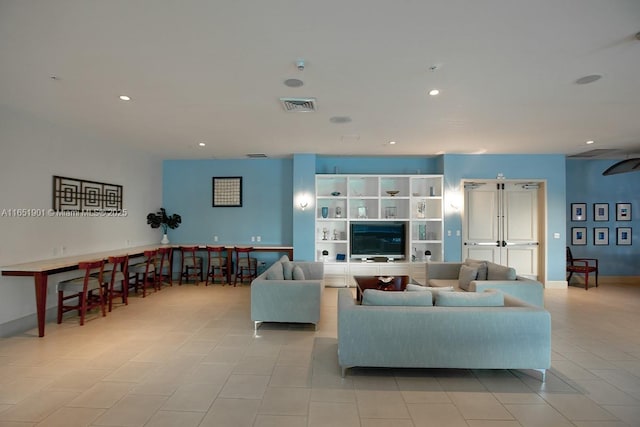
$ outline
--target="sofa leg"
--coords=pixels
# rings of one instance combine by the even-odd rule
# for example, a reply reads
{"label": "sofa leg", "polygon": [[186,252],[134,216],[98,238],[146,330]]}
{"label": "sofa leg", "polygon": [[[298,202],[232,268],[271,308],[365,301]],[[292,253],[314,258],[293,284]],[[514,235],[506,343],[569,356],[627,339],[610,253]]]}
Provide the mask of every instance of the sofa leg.
{"label": "sofa leg", "polygon": [[544,383],[546,378],[546,369],[519,369],[519,371],[523,372],[523,373],[536,379]]}
{"label": "sofa leg", "polygon": [[346,377],[346,373],[348,368],[346,367],[341,367],[341,377],[344,378]]}
{"label": "sofa leg", "polygon": [[259,325],[263,322],[259,321],[254,321],[254,332],[257,332]]}

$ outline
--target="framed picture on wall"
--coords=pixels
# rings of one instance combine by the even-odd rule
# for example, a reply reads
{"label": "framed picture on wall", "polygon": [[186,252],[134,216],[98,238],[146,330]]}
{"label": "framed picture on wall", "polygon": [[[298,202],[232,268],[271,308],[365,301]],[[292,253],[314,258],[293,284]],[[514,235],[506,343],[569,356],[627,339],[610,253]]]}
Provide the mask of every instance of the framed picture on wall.
{"label": "framed picture on wall", "polygon": [[618,245],[632,245],[632,228],[630,227],[618,227],[616,230],[617,234],[616,243]]}
{"label": "framed picture on wall", "polygon": [[594,245],[608,245],[609,243],[609,228],[607,227],[595,227],[594,230]]}
{"label": "framed picture on wall", "polygon": [[609,204],[607,203],[594,203],[593,208],[594,221],[608,221],[609,219]]}
{"label": "framed picture on wall", "polygon": [[571,206],[571,220],[574,221],[586,221],[586,203],[572,203]]}
{"label": "framed picture on wall", "polygon": [[242,177],[212,177],[212,207],[242,207]]}
{"label": "framed picture on wall", "polygon": [[586,235],[587,231],[586,227],[572,227],[571,232],[572,230],[572,233],[571,244],[575,246],[578,245],[586,245],[587,243],[587,239]]}
{"label": "framed picture on wall", "polygon": [[616,220],[619,221],[631,221],[631,204],[629,203],[616,203]]}

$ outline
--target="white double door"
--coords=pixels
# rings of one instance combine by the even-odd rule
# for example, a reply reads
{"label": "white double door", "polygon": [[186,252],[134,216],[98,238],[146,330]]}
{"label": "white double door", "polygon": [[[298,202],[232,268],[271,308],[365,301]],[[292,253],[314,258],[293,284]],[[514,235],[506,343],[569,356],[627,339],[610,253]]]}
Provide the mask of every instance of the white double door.
{"label": "white double door", "polygon": [[539,218],[545,217],[538,211],[544,203],[542,183],[504,180],[475,180],[464,182],[464,210],[462,259],[470,258],[490,261],[515,268],[518,274],[534,278],[538,278],[540,265],[539,255],[540,251],[540,229]]}

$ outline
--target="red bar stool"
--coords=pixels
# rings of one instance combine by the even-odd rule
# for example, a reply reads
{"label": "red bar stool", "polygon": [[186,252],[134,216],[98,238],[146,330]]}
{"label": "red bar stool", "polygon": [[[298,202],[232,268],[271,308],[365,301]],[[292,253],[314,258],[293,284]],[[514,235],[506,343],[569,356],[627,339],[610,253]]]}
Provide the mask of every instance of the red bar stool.
{"label": "red bar stool", "polygon": [[234,247],[234,251],[236,254],[236,269],[234,281],[234,286],[236,286],[239,278],[241,283],[243,283],[245,278],[250,281],[257,276],[257,259],[250,256],[250,252],[253,251],[253,247]]}
{"label": "red bar stool", "polygon": [[104,271],[103,276],[103,282],[106,287],[105,295],[108,302],[108,311],[112,312],[113,300],[116,297],[121,297],[123,305],[128,305],[128,255],[108,257],[108,270]]}
{"label": "red bar stool", "polygon": [[216,278],[222,279],[223,287],[227,282],[227,268],[228,270],[225,246],[207,246],[208,260],[208,268],[205,285],[208,286],[210,278],[212,284],[216,282]]}
{"label": "red bar stool", "polygon": [[157,250],[157,254],[155,264],[157,274],[158,284],[157,289],[160,290],[163,283],[168,282],[171,287],[172,285],[172,276],[171,259],[172,249],[169,247],[162,247]]}
{"label": "red bar stool", "polygon": [[181,272],[179,284],[182,286],[183,278],[188,282],[190,278],[194,279],[196,284],[203,280],[202,258],[198,257],[197,254],[198,246],[181,246],[180,249],[182,254],[181,261]]}
{"label": "red bar stool", "polygon": [[155,289],[157,289],[157,278],[155,264],[157,254],[157,250],[144,251],[145,262],[131,266],[128,270],[134,275],[135,281],[134,285],[136,294],[141,286],[142,288],[143,298],[146,297],[147,289],[149,285]]}
{"label": "red bar stool", "polygon": [[[84,276],[71,279],[59,282],[57,286],[58,298],[57,324],[62,322],[63,313],[74,310],[78,310],[80,315],[80,326],[84,325],[85,318],[87,311],[97,307],[101,307],[102,317],[106,316],[105,305],[105,300],[103,292],[103,280],[104,260],[96,260],[98,261],[83,262],[79,263],[79,270],[84,270]],[[76,305],[65,305],[64,302],[71,299],[77,299]],[[92,274],[97,274],[97,277],[93,277]],[[96,290],[98,295],[93,294]]]}

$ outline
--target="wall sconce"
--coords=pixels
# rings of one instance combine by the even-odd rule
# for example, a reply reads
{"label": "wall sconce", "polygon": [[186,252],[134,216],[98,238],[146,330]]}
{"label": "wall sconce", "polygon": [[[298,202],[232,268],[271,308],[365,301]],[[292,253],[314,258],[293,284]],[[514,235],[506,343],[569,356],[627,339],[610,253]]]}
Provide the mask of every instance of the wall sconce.
{"label": "wall sconce", "polygon": [[301,194],[298,198],[297,205],[299,209],[303,211],[309,206],[310,202],[310,197],[306,194]]}

